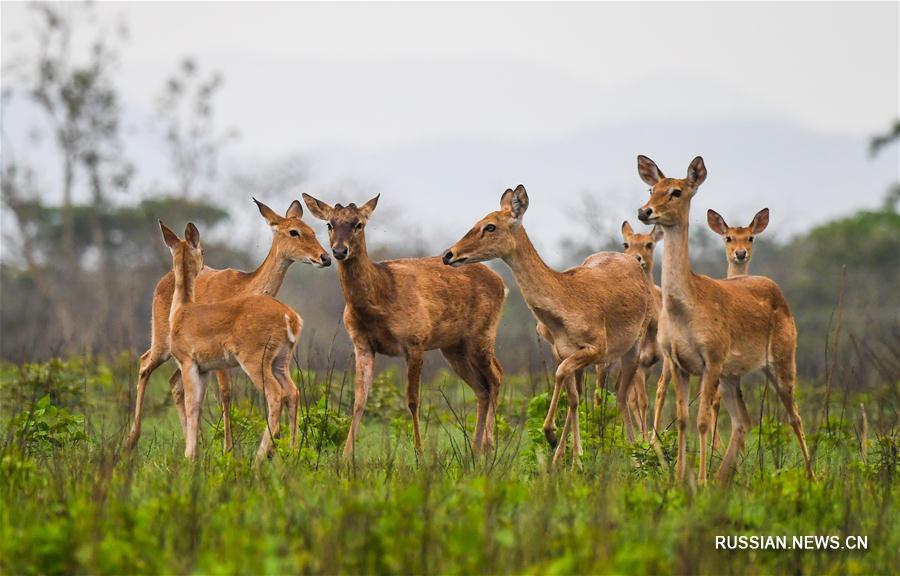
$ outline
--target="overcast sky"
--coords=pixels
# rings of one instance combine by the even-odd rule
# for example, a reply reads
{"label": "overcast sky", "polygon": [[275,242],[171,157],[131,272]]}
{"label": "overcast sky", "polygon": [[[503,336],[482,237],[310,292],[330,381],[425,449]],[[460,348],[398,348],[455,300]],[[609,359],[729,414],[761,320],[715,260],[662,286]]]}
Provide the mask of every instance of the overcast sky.
{"label": "overcast sky", "polygon": [[[689,143],[692,123],[739,122],[786,128],[813,142],[864,142],[899,116],[898,3],[793,3],[425,4],[154,3],[99,5],[96,9],[104,21],[124,16],[132,35],[123,49],[119,82],[130,118],[149,117],[163,81],[185,55],[193,56],[205,70],[220,70],[227,81],[217,104],[220,124],[238,128],[242,136],[229,153],[242,158],[274,158],[297,152],[310,158],[311,185],[326,189],[342,179],[359,179],[381,192],[395,194],[395,206],[427,191],[410,189],[402,174],[404,153],[437,143],[457,143],[445,151],[459,155],[470,142],[494,146],[515,159],[517,149],[565,142],[572,146],[585,131],[661,123],[678,126]],[[29,46],[27,6],[2,4],[3,60]],[[896,147],[870,166],[878,175],[858,202],[871,204],[897,170]],[[502,173],[466,182],[497,194],[525,178],[514,174],[515,162]],[[643,191],[631,161],[609,180]],[[687,149],[660,162],[676,163],[680,173],[694,154],[716,151]],[[361,169],[388,154],[397,170]],[[24,116],[7,119],[7,131],[15,137]],[[493,205],[483,204],[459,213],[470,213],[472,221]],[[597,183],[565,182],[573,194]],[[465,221],[456,226],[461,233],[473,222]],[[598,153],[617,148],[611,140]],[[144,155],[147,145],[138,143],[134,148]]]}

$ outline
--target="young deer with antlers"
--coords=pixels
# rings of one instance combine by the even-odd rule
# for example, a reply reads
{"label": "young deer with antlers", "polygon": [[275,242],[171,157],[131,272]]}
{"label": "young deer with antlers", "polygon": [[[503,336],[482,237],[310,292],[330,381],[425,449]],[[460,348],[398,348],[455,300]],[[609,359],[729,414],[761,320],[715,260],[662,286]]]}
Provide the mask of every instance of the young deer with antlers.
{"label": "young deer with antlers", "polygon": [[346,460],[352,456],[358,427],[362,418],[373,377],[375,354],[406,357],[408,375],[406,396],[413,423],[415,448],[418,455],[422,452],[418,415],[420,375],[425,351],[439,349],[451,367],[473,390],[477,399],[476,429],[472,448],[477,451],[492,447],[496,412],[503,371],[494,354],[496,331],[507,290],[499,276],[483,265],[457,271],[443,266],[439,258],[414,258],[374,262],[368,256],[365,237],[365,226],[377,204],[378,196],[358,207],[354,204],[331,206],[304,193],[304,199],[312,215],[326,222],[333,255],[337,259],[340,282],[345,300],[343,320],[354,347],[356,368],[353,415],[343,454]]}
{"label": "young deer with antlers", "polygon": [[183,380],[186,419],[185,438],[185,458],[196,458],[200,421],[200,412],[209,371],[240,366],[257,388],[264,393],[268,408],[267,426],[256,455],[257,463],[271,452],[274,437],[279,433],[282,401],[288,405],[292,447],[296,444],[299,392],[290,375],[290,361],[302,328],[302,319],[289,307],[270,296],[262,295],[239,296],[212,303],[196,303],[195,292],[198,277],[204,265],[199,232],[193,222],[187,225],[183,241],[160,221],[163,238],[173,257],[174,292],[169,316],[171,353],[178,364]]}
{"label": "young deer with antlers", "polygon": [[[294,199],[283,218],[264,204],[254,199],[260,213],[273,230],[273,240],[268,254],[263,262],[254,272],[248,273],[232,269],[216,269],[204,267],[199,272],[195,287],[196,302],[214,302],[240,295],[261,294],[275,296],[280,288],[290,265],[296,261],[308,263],[318,268],[330,266],[330,259],[318,241],[312,228],[302,220],[303,210],[299,201]],[[143,399],[152,372],[170,357],[169,335],[170,331],[169,317],[175,285],[175,276],[170,270],[158,283],[153,293],[152,314],[151,346],[141,357],[134,417],[130,433],[125,443],[126,449],[132,449],[138,442],[141,431]],[[223,406],[224,450],[229,451],[232,446],[230,411],[230,387],[227,370],[216,370],[216,374]],[[180,371],[175,371],[170,380],[170,385],[179,415],[182,431],[186,433],[184,397]]]}
{"label": "young deer with antlers", "polygon": [[688,226],[691,200],[708,174],[702,158],[694,158],[684,179],[666,178],[654,162],[645,156],[638,156],[638,172],[643,181],[651,187],[650,199],[637,211],[641,222],[662,226],[665,242],[662,266],[662,285],[663,303],[660,321],[663,326],[661,344],[671,363],[675,380],[679,440],[676,475],[679,480],[684,480],[686,464],[686,431],[689,418],[688,399],[690,374],[700,374],[701,380],[697,425],[700,438],[699,483],[706,483],[707,461],[707,437],[710,421],[710,404],[718,388],[721,377],[723,399],[731,417],[732,431],[727,450],[718,473],[719,482],[727,483],[751,422],[740,388],[740,376],[763,368],[772,379],[776,390],[786,408],[803,455],[808,475],[814,477],[801,420],[794,397],[797,333],[793,315],[778,285],[769,278],[748,275],[719,280],[692,273],[688,250]]}
{"label": "young deer with antlers", "polygon": [[[646,329],[652,305],[651,290],[634,258],[614,253],[596,255],[594,266],[578,266],[559,273],[542,262],[526,233],[521,221],[530,203],[524,186],[520,185],[515,190],[507,189],[502,196],[499,210],[485,216],[443,256],[444,263],[453,266],[469,265],[497,258],[507,263],[516,278],[526,302],[538,321],[548,330],[555,357],[559,359],[550,406],[544,425],[544,433],[551,446],[555,446],[554,463],[563,457],[569,431],[573,432],[575,455],[582,454],[578,417],[579,392],[584,368],[596,364],[608,364],[618,359],[622,361],[617,397],[629,437],[633,441],[633,429],[626,402],[629,387],[638,365],[641,339]],[[562,441],[557,443],[555,419],[556,408],[563,385],[567,391],[568,409],[562,432]]]}

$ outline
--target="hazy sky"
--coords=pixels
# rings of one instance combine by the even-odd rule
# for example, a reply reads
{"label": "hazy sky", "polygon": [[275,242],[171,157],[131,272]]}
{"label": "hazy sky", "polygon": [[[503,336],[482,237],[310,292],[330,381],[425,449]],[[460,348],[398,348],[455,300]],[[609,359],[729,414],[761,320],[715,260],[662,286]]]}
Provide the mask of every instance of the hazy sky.
{"label": "hazy sky", "polygon": [[[677,124],[689,142],[692,123],[748,122],[766,126],[787,126],[812,138],[864,141],[898,117],[900,61],[898,41],[899,3],[882,3],[780,3],[434,4],[358,4],[160,3],[97,5],[102,20],[124,15],[132,36],[123,51],[119,81],[131,119],[151,116],[162,82],[184,55],[194,56],[204,70],[220,70],[227,80],[217,105],[221,124],[238,128],[242,136],[230,153],[242,158],[266,158],[298,153],[312,158],[310,184],[334,187],[341,178],[361,180],[403,199],[426,192],[407,188],[403,183],[403,154],[424,145],[449,142],[448,154],[463,154],[468,142],[496,146],[514,158],[518,148],[573,141],[586,130],[663,122]],[[3,59],[29,45],[27,6],[2,4]],[[519,175],[506,173],[486,178],[481,185],[497,194],[519,182]],[[354,163],[370,164],[389,153],[397,171],[371,169],[357,174]],[[631,162],[610,180],[641,190]],[[672,159],[680,172],[693,155],[710,151],[687,149]],[[881,162],[879,185],[897,171],[895,159]],[[13,136],[23,115],[6,120]],[[134,149],[149,156],[149,143],[137,142]],[[594,182],[570,182],[572,188],[589,188]],[[859,201],[871,203],[877,191],[873,190]],[[485,210],[471,207],[472,221]],[[603,149],[616,150],[612,140]]]}

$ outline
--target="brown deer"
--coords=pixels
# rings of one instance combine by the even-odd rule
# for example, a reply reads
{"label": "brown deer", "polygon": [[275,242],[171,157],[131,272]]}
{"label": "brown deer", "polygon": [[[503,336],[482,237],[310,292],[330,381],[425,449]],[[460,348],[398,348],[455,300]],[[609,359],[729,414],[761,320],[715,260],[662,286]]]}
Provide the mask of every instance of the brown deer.
{"label": "brown deer", "polygon": [[[318,241],[312,228],[302,220],[303,212],[300,202],[294,199],[283,218],[267,206],[254,198],[257,208],[272,229],[273,239],[268,255],[254,272],[248,273],[229,268],[221,270],[205,267],[198,274],[195,290],[196,302],[213,302],[240,295],[261,294],[275,296],[280,288],[289,267],[295,261],[309,263],[318,268],[330,266],[330,259]],[[169,336],[169,316],[175,284],[174,274],[170,270],[158,283],[153,293],[151,340],[150,348],[141,356],[139,377],[133,424],[124,446],[131,450],[137,443],[141,433],[143,399],[151,374],[170,357]],[[224,448],[227,453],[232,447],[230,411],[230,387],[227,370],[216,370],[223,408]],[[181,373],[177,370],[170,379],[170,385],[182,427],[185,432],[185,412]]]}
{"label": "brown deer", "polygon": [[[727,273],[727,278],[748,274],[750,261],[752,256],[754,237],[764,231],[768,225],[769,219],[769,208],[764,208],[755,215],[749,226],[745,227],[729,227],[722,216],[711,208],[707,212],[707,223],[712,230],[723,237],[726,249]],[[711,429],[713,433],[711,450],[715,451],[717,444],[722,444],[717,427],[721,395],[719,390],[712,401],[712,420]],[[657,430],[665,400],[669,380],[661,380],[657,389],[657,399],[654,420],[654,429]]]}
{"label": "brown deer", "polygon": [[[710,228],[722,237],[725,244],[727,267],[727,278],[749,274],[749,266],[752,256],[754,238],[768,227],[769,219],[769,209],[765,208],[757,212],[747,227],[729,227],[722,216],[712,209],[707,210],[707,222]],[[712,402],[712,430],[714,431],[711,450],[715,451],[717,444],[721,444],[717,426],[721,396],[718,392]]]}
{"label": "brown deer", "polygon": [[[661,301],[661,293],[659,287],[655,286],[653,279],[653,254],[655,245],[662,237],[662,230],[655,228],[648,234],[636,234],[628,221],[624,221],[621,230],[623,240],[624,254],[634,257],[642,268],[649,284],[653,286],[653,307],[641,351],[639,366],[628,394],[627,401],[632,420],[639,425],[644,441],[648,440],[646,413],[648,405],[646,391],[646,376],[652,366],[664,357],[657,343],[657,322]],[[606,379],[608,367],[604,365],[596,365],[597,385],[595,393],[595,401],[598,405],[601,400],[601,385]],[[605,261],[605,253],[598,253],[588,256],[580,266],[592,266]],[[537,333],[552,344],[552,336],[546,326],[538,322]],[[661,379],[667,377],[666,367],[664,363]]]}
{"label": "brown deer", "polygon": [[667,178],[651,159],[638,155],[638,172],[643,181],[651,187],[650,199],[637,211],[641,222],[662,226],[665,242],[662,266],[662,285],[663,303],[660,321],[663,326],[661,346],[670,360],[675,381],[679,440],[676,475],[679,480],[684,480],[686,464],[686,432],[688,419],[689,374],[699,374],[701,379],[697,425],[700,438],[699,483],[706,483],[707,461],[707,437],[710,421],[710,405],[721,380],[723,399],[731,417],[732,433],[718,475],[719,482],[727,483],[751,422],[740,388],[740,376],[763,368],[774,382],[775,389],[785,406],[802,451],[808,475],[814,477],[800,416],[795,400],[797,331],[792,313],[778,285],[767,277],[743,276],[720,280],[692,273],[688,251],[688,226],[691,200],[708,174],[702,157],[694,158],[684,179]]}
{"label": "brown deer", "polygon": [[[443,255],[444,263],[453,266],[469,265],[497,258],[502,259],[512,270],[524,298],[537,320],[547,329],[558,363],[550,408],[544,423],[544,433],[549,443],[556,448],[553,461],[558,462],[564,454],[569,432],[573,432],[575,457],[582,454],[578,417],[578,402],[584,368],[596,364],[608,364],[618,359],[622,361],[617,400],[629,439],[633,440],[633,429],[626,403],[629,386],[637,368],[641,339],[646,329],[652,305],[651,289],[635,259],[621,254],[611,253],[596,255],[593,266],[577,266],[560,273],[546,265],[537,253],[521,222],[530,202],[524,186],[520,185],[514,190],[508,188],[501,197],[500,210],[489,213]],[[555,414],[560,392],[566,385],[568,408],[560,443],[556,436]]]}
{"label": "brown deer", "polygon": [[752,256],[754,238],[767,228],[769,221],[769,209],[765,208],[756,213],[749,225],[745,227],[730,227],[719,213],[711,209],[707,211],[707,221],[709,227],[723,238],[725,244],[727,265],[727,278],[748,274],[749,266]]}
{"label": "brown deer", "polygon": [[203,267],[203,255],[199,232],[193,222],[187,225],[183,241],[160,221],[163,238],[173,257],[174,290],[169,318],[171,354],[178,364],[182,376],[186,417],[185,440],[185,458],[196,458],[200,421],[200,412],[209,371],[240,366],[257,388],[264,393],[268,406],[267,425],[255,458],[258,463],[270,453],[274,437],[279,433],[282,402],[288,405],[292,447],[296,445],[299,392],[291,377],[290,368],[291,358],[302,329],[302,319],[289,307],[270,296],[257,294],[230,298],[212,303],[196,303],[195,296],[197,279]]}
{"label": "brown deer", "polygon": [[343,320],[354,347],[356,370],[353,415],[343,454],[346,460],[352,456],[359,424],[362,418],[373,377],[375,355],[403,356],[407,365],[407,405],[412,417],[416,454],[422,453],[419,425],[419,387],[424,351],[439,349],[451,367],[473,390],[477,399],[477,413],[473,449],[479,451],[492,447],[496,411],[503,371],[494,354],[496,332],[507,291],[499,276],[483,265],[457,271],[443,266],[439,258],[414,258],[373,262],[368,256],[364,229],[378,201],[378,195],[361,206],[336,204],[332,206],[304,193],[306,205],[315,217],[326,222],[333,255],[337,261],[340,283],[345,300]]}
{"label": "brown deer", "polygon": [[[645,279],[652,288],[652,304],[650,319],[641,349],[638,369],[635,374],[635,381],[631,387],[633,394],[628,398],[633,413],[637,412],[637,420],[644,440],[648,441],[648,431],[646,419],[647,405],[646,378],[652,366],[664,358],[658,342],[658,320],[662,302],[661,289],[655,285],[653,277],[654,249],[657,242],[662,239],[662,230],[655,226],[648,235],[635,233],[629,222],[625,221],[622,226],[623,248],[626,255],[634,257],[640,265],[645,275]],[[657,391],[668,376],[668,367],[663,360],[662,372],[657,387]],[[591,265],[588,258],[584,265]],[[654,433],[657,425],[654,420]]]}

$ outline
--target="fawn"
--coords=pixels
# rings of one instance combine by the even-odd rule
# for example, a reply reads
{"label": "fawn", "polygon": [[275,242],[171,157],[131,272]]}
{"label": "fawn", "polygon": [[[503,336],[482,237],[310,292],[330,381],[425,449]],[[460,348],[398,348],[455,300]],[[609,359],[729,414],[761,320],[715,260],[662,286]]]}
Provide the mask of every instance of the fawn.
{"label": "fawn", "polygon": [[175,284],[171,309],[169,315],[171,353],[178,364],[183,379],[186,420],[185,439],[185,456],[190,459],[196,458],[201,409],[209,372],[240,366],[257,388],[264,393],[268,408],[267,426],[256,454],[256,463],[266,457],[272,449],[273,437],[279,433],[282,400],[288,405],[292,446],[296,444],[298,392],[290,373],[290,361],[302,328],[302,320],[296,312],[271,296],[261,295],[238,296],[213,303],[197,303],[195,295],[197,279],[204,265],[199,231],[193,223],[187,224],[184,241],[160,221],[160,227],[165,243],[172,253]]}

